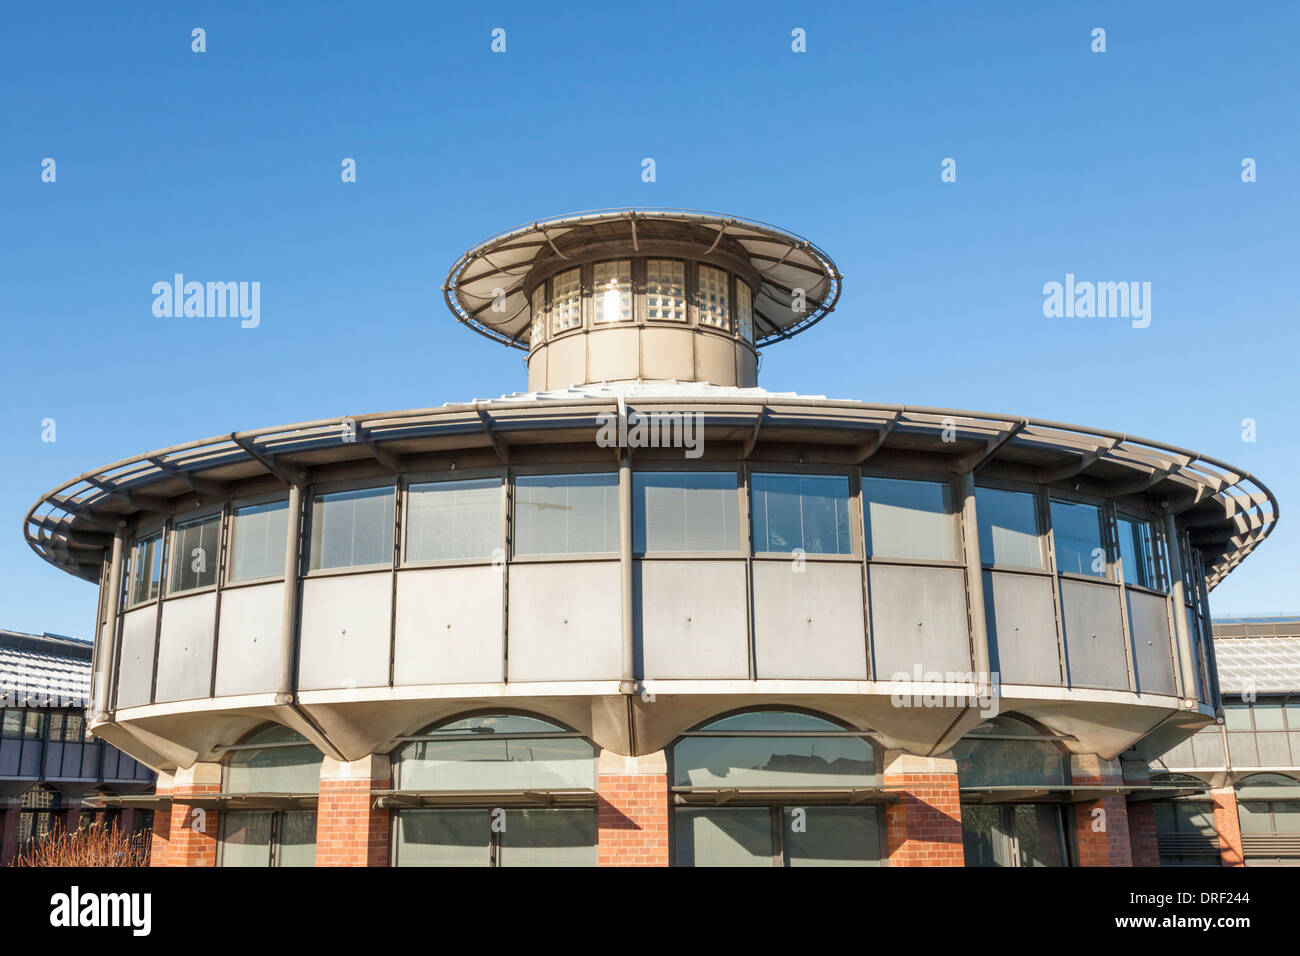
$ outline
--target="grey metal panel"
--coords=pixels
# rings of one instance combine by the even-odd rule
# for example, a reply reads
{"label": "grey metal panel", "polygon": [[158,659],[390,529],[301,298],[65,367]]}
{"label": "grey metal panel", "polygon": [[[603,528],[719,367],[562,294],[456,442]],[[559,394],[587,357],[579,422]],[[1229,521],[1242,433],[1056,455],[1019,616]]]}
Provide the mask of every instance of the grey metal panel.
{"label": "grey metal panel", "polygon": [[753,566],[755,669],[757,678],[864,679],[867,675],[867,655],[863,608],[861,566],[856,563],[832,563],[804,562],[800,571],[792,560],[754,561]]}
{"label": "grey metal panel", "polygon": [[1065,640],[1071,685],[1081,687],[1123,690],[1129,689],[1118,593],[1114,587],[1073,580],[1061,580],[1061,597]]}
{"label": "grey metal panel", "polygon": [[17,739],[2,739],[0,743],[0,776],[18,776],[19,764],[19,758],[21,747],[21,741]]}
{"label": "grey metal panel", "polygon": [[547,379],[549,388],[563,387],[586,380],[586,334],[576,333],[550,341],[547,346]]}
{"label": "grey metal panel", "polygon": [[508,674],[510,681],[619,679],[621,672],[621,595],[618,562],[603,562],[568,562],[515,564],[510,567]]}
{"label": "grey metal panel", "polygon": [[1167,603],[1163,597],[1129,590],[1127,594],[1130,625],[1139,692],[1173,695],[1176,691],[1172,642],[1169,631]]}
{"label": "grey metal panel", "polygon": [[125,613],[123,619],[116,705],[119,708],[149,704],[152,687],[156,616],[156,604]]}
{"label": "grey metal panel", "polygon": [[80,776],[84,778],[95,778],[98,768],[98,758],[103,745],[99,743],[86,743],[83,747]]}
{"label": "grey metal panel", "polygon": [[1191,768],[1203,765],[1197,762],[1193,746],[1193,737],[1179,743],[1160,756],[1160,760],[1165,766],[1173,768]]}
{"label": "grey metal panel", "polygon": [[1254,733],[1239,733],[1228,733],[1229,756],[1233,768],[1260,766],[1256,746]]}
{"label": "grey metal panel", "polygon": [[299,645],[299,688],[309,690],[383,686],[388,684],[392,609],[392,571],[351,574],[304,580],[302,586],[301,631]]}
{"label": "grey metal panel", "polygon": [[222,594],[217,655],[216,696],[233,696],[277,691],[282,620],[283,582],[227,589]]}
{"label": "grey metal panel", "polygon": [[697,379],[719,385],[734,385],[736,378],[736,353],[738,346],[733,339],[707,333],[698,333],[695,338],[696,355],[695,360]]}
{"label": "grey metal panel", "polygon": [[964,570],[956,568],[910,567],[878,564],[870,567],[870,605],[876,679],[887,681],[902,673],[914,680],[916,673],[965,674],[972,669]]}
{"label": "grey metal panel", "polygon": [[504,679],[503,648],[503,573],[499,567],[484,566],[404,571],[398,574],[395,652],[395,684],[500,682]]}
{"label": "grey metal panel", "polygon": [[164,603],[160,633],[157,681],[155,700],[160,702],[207,698],[210,691],[214,631],[216,618],[216,592],[208,592],[190,597],[172,599]]}
{"label": "grey metal panel", "polygon": [[48,778],[56,778],[64,776],[62,769],[62,761],[64,746],[62,742],[56,741],[45,742],[43,775]]}
{"label": "grey metal panel", "polygon": [[588,334],[587,343],[589,358],[588,363],[594,377],[598,379],[619,380],[633,380],[639,378],[639,330],[634,327],[597,327]]}
{"label": "grey metal panel", "polygon": [[1219,727],[1215,726],[1199,732],[1191,738],[1191,743],[1195,767],[1222,767],[1226,766],[1222,735]]}
{"label": "grey metal panel", "polygon": [[1279,767],[1292,766],[1286,732],[1271,731],[1256,734],[1256,742],[1259,766],[1268,767]]}
{"label": "grey metal panel", "polygon": [[1012,684],[1059,686],[1063,683],[1055,616],[1054,581],[1048,577],[1002,572],[984,571],[983,575],[986,611],[991,651],[991,669],[999,673],[1001,681]]}
{"label": "grey metal panel", "polygon": [[648,679],[670,679],[747,678],[749,674],[749,652],[744,561],[653,560],[636,562],[634,581],[634,612],[638,674]]}

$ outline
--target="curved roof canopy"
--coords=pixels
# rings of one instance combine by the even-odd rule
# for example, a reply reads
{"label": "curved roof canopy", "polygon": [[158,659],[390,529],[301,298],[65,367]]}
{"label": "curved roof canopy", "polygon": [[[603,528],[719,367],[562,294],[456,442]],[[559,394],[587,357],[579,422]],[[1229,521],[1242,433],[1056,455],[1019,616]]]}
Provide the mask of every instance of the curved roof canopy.
{"label": "curved roof canopy", "polygon": [[115,530],[140,513],[172,514],[238,497],[249,481],[309,482],[314,469],[367,460],[387,472],[402,472],[423,454],[467,447],[489,448],[507,462],[514,446],[546,441],[548,432],[562,441],[591,440],[604,416],[626,407],[641,411],[697,409],[709,440],[734,443],[743,459],[758,442],[801,442],[820,449],[826,459],[851,464],[891,452],[934,455],[937,464],[958,472],[1009,467],[1032,482],[1119,498],[1137,496],[1156,500],[1178,519],[1202,553],[1208,586],[1213,588],[1273,531],[1280,511],[1269,488],[1251,474],[1196,452],[1128,435],[1021,417],[946,409],[876,404],[696,383],[646,382],[588,386],[422,409],[342,417],[216,436],[129,458],[85,473],[46,494],[29,511],[23,524],[27,542],[43,559],[85,580],[98,581]]}
{"label": "curved roof canopy", "polygon": [[[753,304],[756,344],[760,346],[790,337],[812,325],[834,309],[840,293],[841,276],[829,256],[807,240],[767,224],[721,214],[689,210],[646,208],[602,210],[539,221],[496,235],[468,251],[452,267],[443,288],[447,305],[460,321],[493,340],[527,351],[530,343],[531,307],[525,292],[525,278],[536,269],[591,259],[583,249],[626,246],[619,254],[637,256],[643,244],[668,243],[703,254],[724,251],[748,264],[760,282]],[[795,290],[804,290],[804,310],[792,309]],[[504,292],[504,310],[498,300]]]}

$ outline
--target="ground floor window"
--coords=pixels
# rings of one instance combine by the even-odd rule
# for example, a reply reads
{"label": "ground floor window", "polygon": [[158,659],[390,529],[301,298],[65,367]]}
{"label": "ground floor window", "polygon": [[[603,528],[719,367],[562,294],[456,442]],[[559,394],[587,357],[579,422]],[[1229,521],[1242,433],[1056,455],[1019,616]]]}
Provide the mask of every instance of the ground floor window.
{"label": "ground floor window", "polygon": [[1213,804],[1203,800],[1156,801],[1153,806],[1161,866],[1220,866],[1220,851],[1217,833],[1214,823]]}
{"label": "ground floor window", "polygon": [[592,808],[545,809],[541,808],[473,808],[402,809],[394,813],[394,866],[596,866],[596,810]]}
{"label": "ground floor window", "polygon": [[57,822],[57,815],[62,809],[58,793],[50,788],[39,785],[26,791],[21,797],[18,842],[20,846],[43,839],[54,831]]}
{"label": "ground floor window", "polygon": [[966,805],[961,810],[965,865],[969,867],[1060,867],[1068,865],[1064,807],[1058,804],[1004,804],[1000,805]]}
{"label": "ground floor window", "polygon": [[316,811],[232,811],[223,813],[221,821],[222,833],[220,865],[226,867],[308,867],[315,865],[316,843]]}
{"label": "ground floor window", "polygon": [[821,866],[881,866],[881,813],[876,806],[758,806],[754,807],[677,807],[674,811],[675,862],[679,866],[747,866],[770,867]]}

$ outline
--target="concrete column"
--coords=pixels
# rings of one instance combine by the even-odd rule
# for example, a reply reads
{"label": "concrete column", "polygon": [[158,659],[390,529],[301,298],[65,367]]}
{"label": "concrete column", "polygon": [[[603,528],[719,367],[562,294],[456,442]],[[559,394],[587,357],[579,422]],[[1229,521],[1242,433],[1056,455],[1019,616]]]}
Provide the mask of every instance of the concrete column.
{"label": "concrete column", "polygon": [[387,755],[370,755],[347,763],[325,756],[321,767],[316,833],[316,867],[385,867],[389,865],[389,811],[374,808],[375,791],[391,789],[391,765]]}
{"label": "concrete column", "polygon": [[886,790],[900,799],[886,807],[889,865],[903,867],[964,866],[964,857],[956,760],[951,756],[923,757],[892,749],[885,754],[883,783]]}
{"label": "concrete column", "polygon": [[1244,866],[1244,854],[1236,796],[1233,786],[1211,790],[1214,825],[1219,841],[1221,865],[1227,867]]}
{"label": "concrete column", "polygon": [[1176,521],[1173,515],[1165,515],[1166,551],[1169,563],[1170,591],[1176,648],[1180,667],[1182,692],[1184,700],[1196,701],[1197,696],[1197,677],[1199,667],[1192,650],[1190,634],[1187,626],[1185,596],[1184,571]]}
{"label": "concrete column", "polygon": [[4,799],[0,804],[0,867],[9,864],[17,853],[19,829],[21,817],[21,798],[17,797]]}
{"label": "concrete column", "polygon": [[196,763],[192,767],[174,772],[172,792],[173,800],[170,816],[170,836],[166,864],[170,867],[215,867],[219,832],[219,813],[214,807],[198,807],[187,801],[186,797],[214,795],[220,792],[222,766],[217,763]]}
{"label": "concrete column", "polygon": [[603,750],[598,761],[598,862],[601,867],[669,866],[669,795],[666,754],[662,751],[636,757],[620,755]]}
{"label": "concrete column", "polygon": [[[1076,846],[1078,851],[1078,865],[1082,867],[1131,867],[1133,863],[1126,799],[1121,793],[1096,800],[1074,804]],[[1077,786],[1122,786],[1124,779],[1120,761],[1089,754],[1070,754],[1071,781]]]}
{"label": "concrete column", "polygon": [[[171,809],[156,809],[153,814],[149,863],[151,867],[167,866],[168,850],[170,842]],[[158,772],[155,794],[161,797],[171,796],[173,775],[165,772]]]}
{"label": "concrete column", "polygon": [[982,689],[991,683],[990,653],[984,594],[984,580],[978,530],[973,472],[967,472],[961,476],[959,487],[961,498],[960,512],[962,525],[968,586],[972,649],[972,665]]}

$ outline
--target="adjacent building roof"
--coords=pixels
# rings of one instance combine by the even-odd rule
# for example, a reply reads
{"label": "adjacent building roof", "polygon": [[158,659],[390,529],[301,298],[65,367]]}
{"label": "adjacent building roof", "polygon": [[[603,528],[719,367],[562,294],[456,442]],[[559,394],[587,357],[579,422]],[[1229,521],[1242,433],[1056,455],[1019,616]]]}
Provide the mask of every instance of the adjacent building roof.
{"label": "adjacent building roof", "polygon": [[1218,618],[1213,619],[1214,645],[1221,691],[1228,694],[1257,693],[1300,693],[1300,615],[1279,615]]}
{"label": "adjacent building roof", "polygon": [[92,645],[89,641],[49,634],[37,635],[0,629],[0,705],[15,707],[87,707],[91,672]]}

